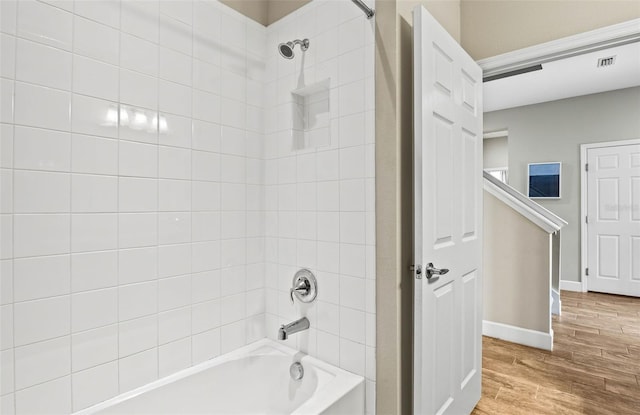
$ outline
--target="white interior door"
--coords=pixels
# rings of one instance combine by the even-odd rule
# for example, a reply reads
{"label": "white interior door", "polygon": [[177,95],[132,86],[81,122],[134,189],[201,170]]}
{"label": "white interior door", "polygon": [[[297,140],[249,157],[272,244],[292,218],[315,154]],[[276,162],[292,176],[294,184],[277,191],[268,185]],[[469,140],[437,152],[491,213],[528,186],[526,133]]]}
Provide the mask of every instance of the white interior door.
{"label": "white interior door", "polygon": [[[415,134],[414,140],[415,204],[415,264],[422,264],[421,272],[416,271],[415,287],[414,364],[414,413],[419,414],[469,414],[480,398],[481,385],[482,303],[482,70],[424,8],[419,6],[414,11],[414,112]],[[427,278],[427,263],[450,270],[445,274]]]}
{"label": "white interior door", "polygon": [[587,250],[588,266],[587,287],[589,291],[595,291],[640,297],[640,144],[632,144],[587,149],[588,170],[587,175]]}

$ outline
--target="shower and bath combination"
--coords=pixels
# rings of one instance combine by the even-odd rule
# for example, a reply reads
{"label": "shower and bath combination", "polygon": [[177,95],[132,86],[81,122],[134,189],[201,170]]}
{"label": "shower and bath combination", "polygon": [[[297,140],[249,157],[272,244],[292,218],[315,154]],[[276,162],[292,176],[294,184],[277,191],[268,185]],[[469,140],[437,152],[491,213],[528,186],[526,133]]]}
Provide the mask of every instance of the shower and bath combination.
{"label": "shower and bath combination", "polygon": [[[309,39],[305,39],[301,40],[297,39],[296,40],[285,42],[279,44],[278,48],[280,55],[286,59],[293,59],[295,55],[294,52],[294,48],[296,45],[300,45],[302,52],[307,51],[309,47]],[[360,8],[366,15],[367,19],[371,19],[375,15],[375,11],[366,5],[363,0],[351,0],[354,4]]]}

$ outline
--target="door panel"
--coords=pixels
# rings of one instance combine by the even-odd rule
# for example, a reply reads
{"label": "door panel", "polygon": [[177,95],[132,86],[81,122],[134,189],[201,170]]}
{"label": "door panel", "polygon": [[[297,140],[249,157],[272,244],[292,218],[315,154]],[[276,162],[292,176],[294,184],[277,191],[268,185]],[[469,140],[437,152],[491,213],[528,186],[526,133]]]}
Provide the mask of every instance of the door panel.
{"label": "door panel", "polygon": [[639,257],[638,241],[640,234],[640,144],[623,144],[587,149],[587,161],[590,167],[587,173],[587,258],[589,273],[587,280],[587,288],[591,291],[595,291],[634,296],[640,296]]}
{"label": "door panel", "polygon": [[435,268],[448,268],[448,273],[432,277],[415,279],[414,372],[414,414],[469,414],[480,397],[481,365],[481,311],[482,303],[481,244],[482,207],[481,203],[482,175],[482,149],[481,145],[482,119],[482,73],[478,66],[423,7],[414,9],[414,104],[415,136],[414,140],[415,206],[415,264],[433,263]]}

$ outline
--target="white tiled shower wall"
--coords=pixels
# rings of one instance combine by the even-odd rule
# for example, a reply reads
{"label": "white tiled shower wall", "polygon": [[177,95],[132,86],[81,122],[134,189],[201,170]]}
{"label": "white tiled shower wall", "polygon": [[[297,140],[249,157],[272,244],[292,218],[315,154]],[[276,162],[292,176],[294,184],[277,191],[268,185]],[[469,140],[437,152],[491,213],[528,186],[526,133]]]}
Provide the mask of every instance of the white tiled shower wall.
{"label": "white tiled shower wall", "polygon": [[69,413],[264,337],[264,298],[262,212],[263,78],[266,28],[217,3],[182,1],[2,1],[2,119],[2,413]]}
{"label": "white tiled shower wall", "polygon": [[[308,314],[313,329],[292,337],[289,344],[367,377],[367,411],[373,413],[375,387],[374,221],[373,140],[373,26],[349,0],[316,0],[267,29],[214,1],[0,1],[2,58],[0,78],[1,255],[0,413],[72,412],[275,332],[280,324]],[[330,146],[293,151],[287,129],[291,119],[289,91],[330,77],[331,133]],[[313,269],[319,279],[319,300],[310,307],[289,306],[288,292],[293,274],[301,266]],[[288,62],[277,54],[276,43],[306,36],[312,41],[308,52]]]}
{"label": "white tiled shower wall", "polygon": [[[267,51],[276,50],[279,43],[288,40],[309,38],[309,50],[303,55],[297,45],[295,60],[286,60],[275,54],[268,54],[265,78],[265,130],[266,316],[267,337],[275,338],[278,325],[306,314],[311,322],[311,329],[290,337],[289,344],[333,364],[366,377],[367,413],[375,413],[375,235],[374,102],[374,20],[368,20],[351,1],[321,1],[312,2],[268,27]],[[292,143],[291,132],[293,105],[291,91],[325,82],[329,78],[329,113],[317,116],[330,118],[328,145],[299,147]],[[291,306],[288,295],[294,273],[301,267],[312,269],[318,280],[318,298],[314,303]]]}

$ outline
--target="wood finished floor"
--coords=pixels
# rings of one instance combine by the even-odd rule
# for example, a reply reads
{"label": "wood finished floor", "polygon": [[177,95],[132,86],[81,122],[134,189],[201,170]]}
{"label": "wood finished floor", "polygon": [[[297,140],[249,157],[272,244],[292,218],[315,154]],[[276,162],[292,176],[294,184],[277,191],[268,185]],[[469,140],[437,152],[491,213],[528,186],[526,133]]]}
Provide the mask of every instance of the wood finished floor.
{"label": "wood finished floor", "polygon": [[554,337],[554,351],[548,352],[487,337],[483,338],[483,362],[482,397],[472,414],[542,415],[579,414],[608,415],[640,415],[640,298],[635,298],[595,293],[578,293],[562,291],[562,316],[553,320]]}

